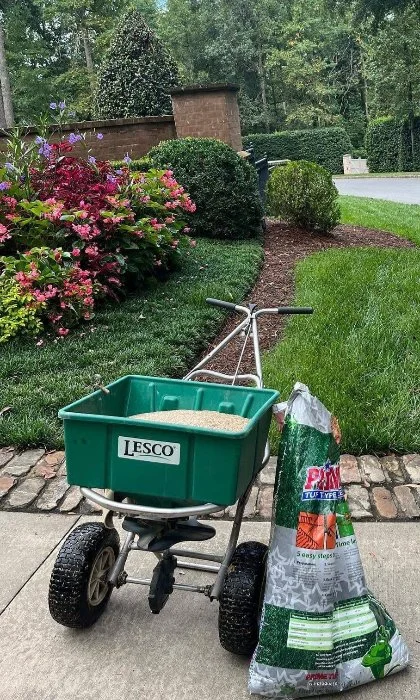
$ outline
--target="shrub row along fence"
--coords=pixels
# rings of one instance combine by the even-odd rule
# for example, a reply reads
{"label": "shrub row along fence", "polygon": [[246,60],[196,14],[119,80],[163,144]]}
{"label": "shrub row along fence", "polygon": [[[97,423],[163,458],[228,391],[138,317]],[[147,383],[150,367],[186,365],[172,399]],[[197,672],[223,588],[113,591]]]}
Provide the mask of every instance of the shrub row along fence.
{"label": "shrub row along fence", "polygon": [[370,172],[408,172],[420,170],[420,117],[416,117],[412,124],[390,117],[373,120],[368,127],[366,137],[366,146]]}
{"label": "shrub row along fence", "polygon": [[338,126],[318,129],[277,132],[270,134],[251,134],[243,138],[244,148],[254,147],[255,155],[257,159],[267,155],[269,160],[279,160],[283,159],[312,161],[322,166],[334,174],[343,173],[343,155],[352,151],[352,144],[346,131]]}

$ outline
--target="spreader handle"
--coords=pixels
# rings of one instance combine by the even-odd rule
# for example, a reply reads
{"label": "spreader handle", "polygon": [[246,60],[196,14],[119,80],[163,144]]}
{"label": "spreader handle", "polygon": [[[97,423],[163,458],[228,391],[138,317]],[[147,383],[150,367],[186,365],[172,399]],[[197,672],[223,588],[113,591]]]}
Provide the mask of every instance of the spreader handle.
{"label": "spreader handle", "polygon": [[313,314],[314,310],[313,308],[309,307],[278,307],[277,312],[279,314]]}
{"label": "spreader handle", "polygon": [[215,299],[211,298],[207,298],[206,301],[208,304],[219,307],[225,308],[232,311],[236,311],[238,310],[236,305],[230,302]]}

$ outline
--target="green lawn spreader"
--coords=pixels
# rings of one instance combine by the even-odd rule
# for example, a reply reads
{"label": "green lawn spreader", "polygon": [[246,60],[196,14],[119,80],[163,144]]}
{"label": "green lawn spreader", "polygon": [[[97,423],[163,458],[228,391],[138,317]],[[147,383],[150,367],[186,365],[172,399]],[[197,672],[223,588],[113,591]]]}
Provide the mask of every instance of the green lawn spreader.
{"label": "green lawn spreader", "polygon": [[[51,576],[49,592],[49,606],[52,617],[63,626],[84,629],[94,624],[103,612],[113,591],[129,583],[148,586],[148,603],[153,614],[161,611],[174,589],[204,594],[211,600],[219,600],[219,636],[222,646],[233,653],[250,655],[256,646],[267,546],[258,542],[237,543],[245,507],[256,477],[271,456],[267,439],[272,409],[279,392],[263,388],[258,332],[258,317],[268,314],[312,313],[312,309],[283,307],[259,310],[253,303],[246,307],[208,298],[207,302],[246,316],[183,380],[137,376],[126,376],[63,408],[58,415],[63,418],[68,482],[80,486],[86,499],[104,508],[104,519],[82,524],[71,532],[60,549]],[[176,409],[209,410],[248,418],[246,428],[235,432],[133,419],[132,415]],[[226,552],[221,555],[177,549],[180,543],[210,540],[216,533],[215,527],[199,520],[236,502],[237,507]],[[231,340],[241,334],[245,337],[235,374],[227,375],[204,368]],[[130,577],[125,570],[128,555],[133,551],[150,552],[157,560],[149,580]],[[176,569],[190,569],[208,572],[215,579],[206,586],[175,582]],[[256,374],[238,374],[247,340],[253,340]],[[127,533],[122,546],[112,521],[115,514],[123,517],[122,526]],[[194,381],[199,376],[208,381]]]}

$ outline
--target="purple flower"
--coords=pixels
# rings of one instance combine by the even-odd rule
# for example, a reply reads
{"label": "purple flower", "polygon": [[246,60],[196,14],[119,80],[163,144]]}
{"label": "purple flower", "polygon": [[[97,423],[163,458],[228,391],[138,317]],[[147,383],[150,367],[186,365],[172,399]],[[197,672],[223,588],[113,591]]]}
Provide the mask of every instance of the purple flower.
{"label": "purple flower", "polygon": [[68,142],[72,145],[76,143],[82,139],[82,137],[80,134],[76,134],[72,132],[73,133],[70,133],[68,140]]}
{"label": "purple flower", "polygon": [[116,182],[116,178],[112,175],[108,173],[107,176],[107,181],[112,182],[110,183],[114,183]]}
{"label": "purple flower", "polygon": [[104,136],[103,135],[102,133],[97,133],[97,135],[96,135],[98,140],[102,140]]}
{"label": "purple flower", "polygon": [[52,148],[48,143],[46,140],[44,140],[38,151],[38,153],[46,158],[49,158],[51,154]]}
{"label": "purple flower", "polygon": [[60,110],[65,110],[66,106],[66,105],[65,101],[63,101],[59,102],[59,106],[58,104]]}
{"label": "purple flower", "polygon": [[128,154],[128,151],[123,159],[124,161],[124,162],[128,164],[132,162],[132,160]]}
{"label": "purple flower", "polygon": [[44,143],[45,139],[38,135],[37,137],[36,135],[35,142],[36,144],[40,144]]}
{"label": "purple flower", "polygon": [[51,102],[50,105],[49,104],[51,110],[56,110],[57,108],[57,103],[55,102]]}
{"label": "purple flower", "polygon": [[123,171],[120,169],[119,169],[115,171],[117,175],[121,176],[122,174],[123,176]]}
{"label": "purple flower", "polygon": [[96,158],[94,156],[90,155],[88,158],[88,162],[92,164],[95,164],[96,162]]}
{"label": "purple flower", "polygon": [[5,165],[6,170],[11,171],[12,171],[16,169],[14,165],[12,163],[8,162],[6,162]]}
{"label": "purple flower", "polygon": [[0,182],[0,190],[2,191],[7,190],[10,188],[11,184],[10,182],[4,181],[2,182]]}

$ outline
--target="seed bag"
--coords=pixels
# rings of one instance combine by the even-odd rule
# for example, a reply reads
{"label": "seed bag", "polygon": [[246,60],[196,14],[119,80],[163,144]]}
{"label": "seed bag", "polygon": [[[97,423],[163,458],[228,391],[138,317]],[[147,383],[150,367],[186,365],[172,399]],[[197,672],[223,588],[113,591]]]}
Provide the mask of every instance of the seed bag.
{"label": "seed bag", "polygon": [[267,574],[259,641],[250,666],[249,692],[280,699],[302,698],[338,692],[387,676],[404,668],[408,663],[408,651],[392,618],[368,590],[350,515],[341,484],[339,468],[339,428],[337,422],[317,398],[313,397],[305,385],[297,383],[288,403],[279,454],[273,515],[273,526],[267,566]]}

